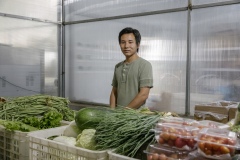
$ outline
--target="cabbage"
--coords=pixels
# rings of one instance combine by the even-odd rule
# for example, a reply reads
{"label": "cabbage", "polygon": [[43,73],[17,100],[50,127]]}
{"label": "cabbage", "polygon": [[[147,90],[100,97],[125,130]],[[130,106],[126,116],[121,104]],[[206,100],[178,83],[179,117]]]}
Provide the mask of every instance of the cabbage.
{"label": "cabbage", "polygon": [[58,142],[68,145],[73,146],[75,146],[76,142],[76,138],[72,137],[63,136],[59,136],[55,138],[52,140]]}
{"label": "cabbage", "polygon": [[81,134],[80,133],[77,137],[77,141],[75,146],[84,148],[92,150],[95,150],[96,143],[94,137],[96,130],[94,129],[84,129]]}
{"label": "cabbage", "polygon": [[63,133],[64,136],[73,137],[75,137],[76,138],[80,133],[81,132],[75,122],[76,121],[71,121],[70,123],[65,129]]}

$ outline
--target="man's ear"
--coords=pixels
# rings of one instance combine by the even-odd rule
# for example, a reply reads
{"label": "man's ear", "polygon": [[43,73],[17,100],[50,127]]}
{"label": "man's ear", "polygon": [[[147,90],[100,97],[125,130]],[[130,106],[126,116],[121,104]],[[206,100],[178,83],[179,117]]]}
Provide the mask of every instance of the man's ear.
{"label": "man's ear", "polygon": [[139,50],[140,44],[141,43],[137,43],[137,46]]}

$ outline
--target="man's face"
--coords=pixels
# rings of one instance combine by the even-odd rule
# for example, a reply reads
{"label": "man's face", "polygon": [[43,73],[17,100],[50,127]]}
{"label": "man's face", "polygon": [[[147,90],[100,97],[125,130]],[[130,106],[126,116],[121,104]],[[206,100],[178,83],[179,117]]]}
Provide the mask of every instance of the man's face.
{"label": "man's face", "polygon": [[130,34],[123,34],[121,37],[120,43],[120,47],[122,52],[126,57],[130,57],[134,54],[137,53],[137,48],[138,50],[139,45],[136,44],[136,41],[133,33],[128,33]]}

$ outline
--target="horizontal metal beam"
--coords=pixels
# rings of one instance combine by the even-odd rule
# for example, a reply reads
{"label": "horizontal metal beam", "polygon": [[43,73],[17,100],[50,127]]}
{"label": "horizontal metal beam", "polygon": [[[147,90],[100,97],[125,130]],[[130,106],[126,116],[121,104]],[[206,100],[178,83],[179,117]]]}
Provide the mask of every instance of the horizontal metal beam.
{"label": "horizontal metal beam", "polygon": [[222,6],[236,4],[240,4],[240,0],[230,0],[232,1],[219,2],[211,3],[207,4],[195,5],[192,4],[192,9],[208,8],[211,7]]}
{"label": "horizontal metal beam", "polygon": [[159,14],[172,12],[187,11],[188,9],[187,5],[186,7],[177,8],[171,9],[162,10],[158,11],[144,12],[140,13],[132,14],[123,15],[115,16],[100,18],[89,19],[85,20],[73,21],[67,22],[63,22],[63,25],[77,24],[81,23],[85,23],[101,21],[112,20],[118,19],[129,18],[144,16],[153,15]]}
{"label": "horizontal metal beam", "polygon": [[36,21],[37,22],[41,22],[55,24],[62,24],[62,22],[56,22],[48,20],[46,20],[35,18],[23,16],[11,14],[1,13],[0,11],[0,16],[4,17],[13,18],[25,20]]}

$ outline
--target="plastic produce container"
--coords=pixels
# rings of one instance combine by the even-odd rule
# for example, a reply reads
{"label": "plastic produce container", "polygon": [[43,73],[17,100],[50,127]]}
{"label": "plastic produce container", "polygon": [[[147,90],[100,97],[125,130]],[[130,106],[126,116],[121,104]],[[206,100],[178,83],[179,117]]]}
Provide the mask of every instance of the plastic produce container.
{"label": "plastic produce container", "polygon": [[209,120],[202,120],[197,122],[199,123],[197,125],[200,129],[205,128],[213,128],[224,129],[228,129],[231,127],[229,125],[213,121]]}
{"label": "plastic produce container", "polygon": [[198,144],[198,152],[205,157],[213,159],[219,159],[226,160],[231,159],[232,156],[234,156],[235,149],[238,147],[237,140],[237,134],[228,130],[212,128],[205,128],[200,131],[197,138]]}
{"label": "plastic produce container", "polygon": [[107,151],[95,151],[82,148],[73,146],[71,146],[58,142],[47,139],[49,137],[54,136],[58,136],[63,135],[64,129],[68,126],[63,126],[61,127],[60,127],[48,129],[32,132],[28,134],[29,138],[29,159],[32,160],[107,160],[108,156]]}
{"label": "plastic produce container", "polygon": [[169,123],[157,123],[154,132],[155,130],[155,137],[158,143],[162,145],[166,145],[171,147],[183,150],[192,150],[196,148],[196,143],[195,138],[197,137],[199,130],[199,128],[191,126],[182,125]]}
{"label": "plastic produce container", "polygon": [[170,147],[164,146],[157,144],[150,144],[144,152],[147,154],[147,160],[186,160],[188,156],[189,152],[190,151],[184,151],[180,150]]}
{"label": "plastic produce container", "polygon": [[205,120],[197,121],[192,119],[177,117],[163,117],[165,118],[161,118],[159,122],[164,123],[183,124],[181,125],[183,125],[199,127],[200,129],[205,128],[211,128],[228,129],[229,127],[229,125],[213,121],[209,120]]}
{"label": "plastic produce container", "polygon": [[108,160],[140,160],[138,159],[137,159],[125,156],[115,153],[112,151],[108,151]]}
{"label": "plastic produce container", "polygon": [[[11,131],[7,131],[4,126],[0,125],[0,160],[29,160],[29,140],[27,135],[32,132]],[[61,125],[63,126],[66,125],[67,125],[71,122],[65,121],[61,121]]]}
{"label": "plastic produce container", "polygon": [[170,123],[177,124],[186,125],[190,126],[198,124],[198,121],[192,119],[177,117],[163,117],[165,118],[161,118],[159,122],[162,123]]}

